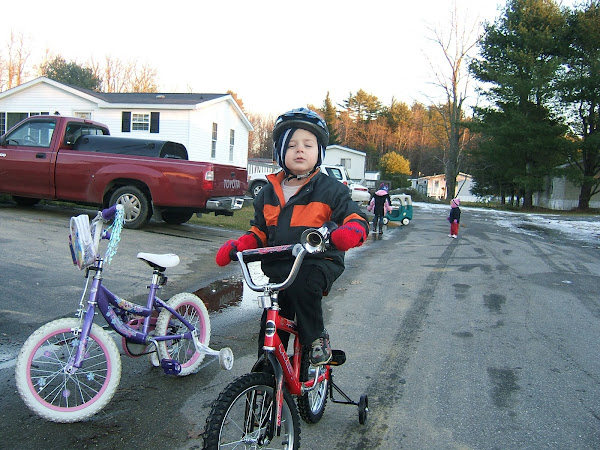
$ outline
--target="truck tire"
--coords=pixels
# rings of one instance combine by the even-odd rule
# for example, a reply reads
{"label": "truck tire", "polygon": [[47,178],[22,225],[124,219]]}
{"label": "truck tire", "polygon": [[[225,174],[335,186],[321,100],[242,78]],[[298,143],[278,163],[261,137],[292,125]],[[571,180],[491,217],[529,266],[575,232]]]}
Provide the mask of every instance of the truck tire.
{"label": "truck tire", "polygon": [[12,196],[13,200],[20,206],[33,206],[39,203],[41,199],[37,198],[33,198],[17,196]]}
{"label": "truck tire", "polygon": [[185,223],[189,221],[193,215],[193,212],[189,212],[173,210],[166,209],[166,210],[161,211],[161,216],[162,220],[168,224],[173,224],[177,225]]}
{"label": "truck tire", "polygon": [[250,192],[252,197],[252,198],[256,198],[256,197],[260,191],[266,184],[266,182],[262,181],[255,181],[251,186]]}
{"label": "truck tire", "polygon": [[124,186],[117,189],[112,195],[109,202],[110,207],[116,204],[122,204],[124,208],[124,227],[131,229],[138,229],[147,223],[150,218],[150,214],[149,201],[146,195],[138,188],[134,186]]}

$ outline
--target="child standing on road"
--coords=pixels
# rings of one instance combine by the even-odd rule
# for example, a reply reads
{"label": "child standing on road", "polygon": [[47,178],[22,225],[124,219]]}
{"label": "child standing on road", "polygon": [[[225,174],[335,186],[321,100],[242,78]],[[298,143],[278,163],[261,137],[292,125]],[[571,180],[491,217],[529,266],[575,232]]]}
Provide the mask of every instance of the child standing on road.
{"label": "child standing on road", "polygon": [[450,214],[447,220],[450,222],[450,233],[448,236],[452,238],[457,238],[459,228],[460,218],[461,212],[459,207],[460,201],[459,197],[451,200],[451,207]]}
{"label": "child standing on road", "polygon": [[383,233],[383,219],[385,215],[392,210],[390,197],[388,192],[389,188],[383,183],[382,183],[371,199],[367,209],[374,214],[372,229],[373,227],[373,233]]}
{"label": "child standing on road", "polygon": [[[301,345],[310,346],[310,362],[314,365],[327,364],[332,357],[328,334],[324,326],[322,306],[322,296],[331,289],[332,284],[344,270],[344,251],[362,245],[369,231],[367,218],[348,194],[348,188],[333,178],[322,173],[319,168],[323,161],[329,138],[329,132],[325,121],[314,112],[305,108],[298,108],[285,113],[277,118],[273,132],[274,158],[283,170],[267,176],[268,184],[262,188],[254,201],[255,214],[248,232],[238,239],[226,242],[217,252],[216,263],[223,267],[235,258],[235,252],[254,248],[298,243],[303,231],[309,228],[317,228],[331,220],[339,226],[331,234],[330,241],[333,245],[326,252],[306,255],[297,277],[290,287],[280,292],[279,297],[280,312],[282,316],[292,320],[296,317]],[[290,256],[282,260],[262,262],[262,269],[272,282],[281,282],[289,275],[294,258]],[[261,353],[264,334],[265,310],[259,340],[259,354]],[[286,346],[289,335],[282,333],[282,340]]]}

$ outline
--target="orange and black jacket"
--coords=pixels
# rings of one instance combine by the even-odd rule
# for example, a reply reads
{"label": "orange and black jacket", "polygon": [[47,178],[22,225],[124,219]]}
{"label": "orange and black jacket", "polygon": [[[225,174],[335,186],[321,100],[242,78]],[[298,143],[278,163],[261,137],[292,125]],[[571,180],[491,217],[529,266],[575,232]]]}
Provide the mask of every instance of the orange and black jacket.
{"label": "orange and black jacket", "polygon": [[[285,204],[281,183],[284,177],[283,171],[266,176],[269,182],[259,193],[254,201],[255,215],[249,231],[255,235],[259,247],[274,246],[299,243],[303,231],[309,228],[317,228],[330,220],[340,226],[352,221],[365,228],[365,234],[368,235],[369,227],[367,218],[356,203],[352,201],[347,186],[317,170],[293,197]],[[332,247],[325,252],[305,256],[304,264],[313,264],[319,266],[327,277],[329,286],[344,271],[344,253]],[[284,261],[263,261],[262,266],[263,272],[273,280],[284,279],[289,272],[292,260],[290,255],[287,265]]]}

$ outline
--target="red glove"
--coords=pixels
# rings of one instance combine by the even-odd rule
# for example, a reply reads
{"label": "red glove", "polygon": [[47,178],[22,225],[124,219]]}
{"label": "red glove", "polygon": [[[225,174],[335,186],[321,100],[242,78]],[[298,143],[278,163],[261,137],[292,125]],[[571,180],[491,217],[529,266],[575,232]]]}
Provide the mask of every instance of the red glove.
{"label": "red glove", "polygon": [[345,251],[349,250],[351,248],[359,246],[363,243],[366,238],[366,233],[364,227],[356,223],[352,223],[350,222],[334,230],[331,234],[330,240],[338,250]]}
{"label": "red glove", "polygon": [[257,241],[254,235],[249,233],[242,236],[237,240],[229,240],[219,249],[216,255],[216,263],[220,266],[226,266],[231,261],[236,259],[236,252],[257,248],[258,246]]}

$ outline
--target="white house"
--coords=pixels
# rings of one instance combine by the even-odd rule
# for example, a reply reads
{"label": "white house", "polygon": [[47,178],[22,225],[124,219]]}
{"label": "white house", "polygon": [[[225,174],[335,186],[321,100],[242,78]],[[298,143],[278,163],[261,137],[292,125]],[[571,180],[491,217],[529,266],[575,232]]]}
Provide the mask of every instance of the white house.
{"label": "white house", "polygon": [[[351,180],[360,181],[365,179],[365,167],[366,153],[349,148],[337,145],[331,145],[326,148],[325,158],[322,164],[331,165],[341,165],[345,167]],[[279,170],[279,166],[273,161],[269,159],[259,158],[251,158],[248,163],[248,174],[251,175],[255,173],[264,173],[266,174],[275,172]]]}
{"label": "white house", "polygon": [[40,77],[0,93],[0,135],[28,116],[57,114],[90,119],[107,125],[112,136],[154,140],[168,140],[183,144],[187,149],[190,160],[213,162],[246,168],[248,157],[248,136],[253,127],[230,94],[142,93],[101,93],[68,85],[44,77]]}
{"label": "white house", "polygon": [[361,181],[365,179],[365,171],[366,153],[361,151],[337,145],[329,145],[326,150],[324,164],[335,165],[341,165],[345,167],[351,179],[357,181]]}
{"label": "white house", "polygon": [[[444,174],[439,174],[437,175],[419,177],[416,182],[416,187],[413,182],[413,188],[416,188],[417,192],[427,196],[441,200],[446,199],[446,180]],[[457,177],[456,183],[455,196],[460,197],[462,201],[474,202],[478,201],[478,197],[471,193],[472,181],[473,183],[472,176],[464,173],[460,172]]]}
{"label": "white house", "polygon": [[[576,209],[579,204],[579,198],[581,187],[571,182],[565,177],[547,177],[544,190],[533,194],[533,205],[554,210],[569,210]],[[591,197],[589,207],[595,209],[600,209],[600,192]]]}

